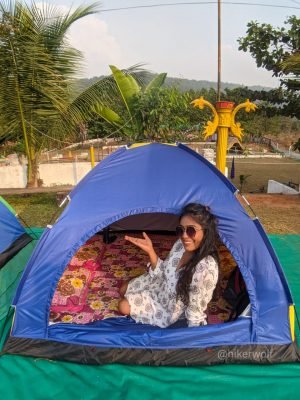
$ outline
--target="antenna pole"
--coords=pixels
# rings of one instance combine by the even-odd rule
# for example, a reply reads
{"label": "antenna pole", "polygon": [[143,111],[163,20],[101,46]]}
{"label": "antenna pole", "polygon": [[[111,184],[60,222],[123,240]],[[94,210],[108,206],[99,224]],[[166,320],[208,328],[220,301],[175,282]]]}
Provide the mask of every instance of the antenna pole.
{"label": "antenna pole", "polygon": [[217,91],[217,101],[220,101],[221,97],[221,0],[218,0],[218,72]]}

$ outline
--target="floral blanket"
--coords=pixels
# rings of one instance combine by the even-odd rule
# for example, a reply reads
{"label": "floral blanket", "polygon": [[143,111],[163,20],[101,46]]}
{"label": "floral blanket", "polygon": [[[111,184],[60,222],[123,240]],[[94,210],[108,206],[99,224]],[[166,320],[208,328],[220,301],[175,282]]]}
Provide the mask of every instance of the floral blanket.
{"label": "floral blanket", "polygon": [[[50,312],[50,323],[59,323],[57,322],[84,324],[110,317],[120,316],[118,311],[119,289],[123,281],[131,279],[146,272],[146,265],[148,261],[147,255],[141,251],[132,244],[124,240],[124,235],[119,235],[113,243],[109,244],[104,244],[101,235],[95,235],[82,246],[72,259],[60,279],[52,301]],[[163,235],[150,235],[158,254],[161,258],[165,258],[170,250],[176,238]]]}
{"label": "floral blanket", "polygon": [[[82,246],[72,259],[59,280],[52,302],[50,312],[50,324],[57,323],[68,323],[85,324],[106,318],[120,316],[118,311],[119,289],[123,281],[131,279],[142,274],[146,271],[146,265],[148,261],[147,255],[129,242],[124,240],[124,235],[118,235],[114,243],[104,244],[101,235],[95,235]],[[222,245],[219,250],[220,256],[220,276],[219,283],[215,291],[214,296],[207,309],[208,323],[219,323],[227,320],[230,310],[222,298],[222,292],[226,286],[227,280],[236,264],[226,247]],[[162,259],[166,257],[176,239],[174,236],[158,235],[150,235],[157,253]]]}

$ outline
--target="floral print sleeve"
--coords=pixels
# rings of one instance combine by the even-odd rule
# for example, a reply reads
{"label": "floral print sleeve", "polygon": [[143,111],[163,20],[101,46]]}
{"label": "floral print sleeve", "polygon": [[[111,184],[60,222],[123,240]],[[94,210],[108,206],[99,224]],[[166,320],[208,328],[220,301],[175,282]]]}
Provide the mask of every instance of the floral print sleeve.
{"label": "floral print sleeve", "polygon": [[181,241],[177,240],[170,251],[166,259],[162,261],[159,257],[158,259],[156,267],[154,270],[151,268],[151,264],[149,262],[147,265],[149,269],[149,275],[152,277],[158,276],[162,274],[164,270],[168,265],[171,259],[172,259],[176,256],[177,252],[181,250],[182,246]]}
{"label": "floral print sleeve", "polygon": [[188,326],[191,327],[207,324],[206,320],[206,316],[205,312],[208,304],[211,299],[218,280],[218,264],[212,256],[209,256],[199,262],[194,273],[192,281],[190,288],[189,300],[189,304],[185,312],[186,318],[188,322]]}
{"label": "floral print sleeve", "polygon": [[163,272],[163,267],[164,261],[162,259],[158,258],[158,260],[156,266],[154,270],[151,267],[151,263],[148,263],[147,266],[149,269],[149,273],[150,277],[153,277],[161,275]]}

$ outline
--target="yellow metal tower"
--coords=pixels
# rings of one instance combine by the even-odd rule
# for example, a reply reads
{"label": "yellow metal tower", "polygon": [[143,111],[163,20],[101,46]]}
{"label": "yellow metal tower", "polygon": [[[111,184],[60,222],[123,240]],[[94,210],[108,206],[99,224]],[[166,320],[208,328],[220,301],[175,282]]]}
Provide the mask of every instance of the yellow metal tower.
{"label": "yellow metal tower", "polygon": [[204,140],[213,135],[217,131],[216,167],[225,175],[226,161],[226,157],[229,131],[240,140],[242,140],[243,130],[238,122],[235,122],[235,116],[238,111],[244,108],[246,112],[255,111],[257,107],[254,103],[251,103],[248,99],[243,103],[234,108],[234,103],[227,101],[217,101],[215,107],[202,97],[191,102],[193,105],[202,109],[206,106],[210,108],[214,115],[213,121],[208,121],[204,131],[205,135]]}

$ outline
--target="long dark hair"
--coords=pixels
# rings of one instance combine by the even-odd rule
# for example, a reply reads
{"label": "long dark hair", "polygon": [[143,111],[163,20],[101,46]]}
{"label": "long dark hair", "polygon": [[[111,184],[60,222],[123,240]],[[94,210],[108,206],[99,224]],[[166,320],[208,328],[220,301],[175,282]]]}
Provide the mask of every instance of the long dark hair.
{"label": "long dark hair", "polygon": [[189,304],[189,291],[195,269],[197,265],[201,260],[210,255],[219,263],[218,246],[219,236],[217,230],[217,221],[213,214],[210,212],[210,208],[196,203],[191,203],[184,207],[180,216],[180,220],[185,216],[190,216],[202,227],[204,235],[199,248],[195,250],[191,259],[180,269],[178,283],[177,281],[176,292],[177,300],[181,300],[186,306]]}

